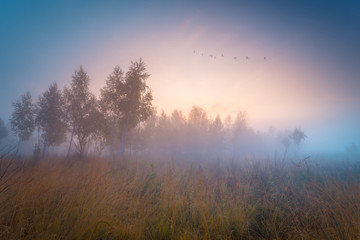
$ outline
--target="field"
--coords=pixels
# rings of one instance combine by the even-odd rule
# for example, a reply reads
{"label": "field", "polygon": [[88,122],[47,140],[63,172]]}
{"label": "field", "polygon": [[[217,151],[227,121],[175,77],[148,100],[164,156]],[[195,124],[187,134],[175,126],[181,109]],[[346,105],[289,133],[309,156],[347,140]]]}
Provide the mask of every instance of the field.
{"label": "field", "polygon": [[14,160],[3,156],[1,160],[0,191],[0,239],[360,239],[360,187],[359,178],[360,166],[357,162],[316,161],[305,159],[295,163],[290,161],[250,159],[221,161],[217,160],[197,162],[150,159],[119,159],[112,161],[94,158],[65,160],[58,157],[35,162],[30,159]]}

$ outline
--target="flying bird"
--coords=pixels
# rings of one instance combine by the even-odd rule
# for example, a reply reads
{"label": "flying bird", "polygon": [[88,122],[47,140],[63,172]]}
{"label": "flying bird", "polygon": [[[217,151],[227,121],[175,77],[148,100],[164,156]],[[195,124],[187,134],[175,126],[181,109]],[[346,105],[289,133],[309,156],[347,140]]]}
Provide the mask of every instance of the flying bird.
{"label": "flying bird", "polygon": [[264,60],[268,59],[266,58],[268,57],[264,57]]}
{"label": "flying bird", "polygon": [[249,58],[250,57],[246,56],[246,60],[249,60]]}
{"label": "flying bird", "polygon": [[238,57],[234,57],[234,60],[238,59],[236,58]]}
{"label": "flying bird", "polygon": [[223,56],[225,55],[221,54],[222,57],[225,57]]}

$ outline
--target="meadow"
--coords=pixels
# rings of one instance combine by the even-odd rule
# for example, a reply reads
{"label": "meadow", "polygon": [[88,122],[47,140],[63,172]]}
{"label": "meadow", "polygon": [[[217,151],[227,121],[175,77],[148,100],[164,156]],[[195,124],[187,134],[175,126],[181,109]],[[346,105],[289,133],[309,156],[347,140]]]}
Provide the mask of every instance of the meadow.
{"label": "meadow", "polygon": [[344,162],[304,159],[299,161],[244,158],[240,159],[197,161],[181,161],[140,158],[124,158],[111,161],[104,158],[66,159],[54,157],[36,161],[30,159],[15,159],[2,155],[0,169],[0,239],[173,239],[360,239],[360,185],[359,180],[360,164],[355,161]]}

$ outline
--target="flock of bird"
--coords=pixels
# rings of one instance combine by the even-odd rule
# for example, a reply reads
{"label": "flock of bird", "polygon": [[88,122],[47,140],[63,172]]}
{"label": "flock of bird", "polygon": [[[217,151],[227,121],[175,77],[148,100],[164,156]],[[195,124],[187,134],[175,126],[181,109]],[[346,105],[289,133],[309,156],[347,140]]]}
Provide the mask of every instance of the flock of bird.
{"label": "flock of bird", "polygon": [[[217,56],[213,54],[209,54],[209,57],[215,60],[217,57]],[[202,53],[196,51],[195,49],[193,52],[195,54],[199,53],[203,58],[204,54],[205,53],[200,52]],[[248,60],[250,59],[249,56],[245,56],[245,59]],[[236,56],[234,56],[233,59],[236,60],[239,58]],[[264,55],[263,60],[267,60],[267,56],[266,58]],[[221,57],[224,57],[224,54],[221,54]]]}

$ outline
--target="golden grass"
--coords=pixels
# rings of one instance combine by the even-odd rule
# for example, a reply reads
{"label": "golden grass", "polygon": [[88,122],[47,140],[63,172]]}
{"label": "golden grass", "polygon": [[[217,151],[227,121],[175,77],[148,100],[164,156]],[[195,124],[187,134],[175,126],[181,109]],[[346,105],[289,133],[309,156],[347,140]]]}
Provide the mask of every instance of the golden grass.
{"label": "golden grass", "polygon": [[340,174],[333,168],[321,171],[314,166],[302,165],[291,166],[264,161],[222,164],[212,162],[199,164],[125,159],[113,162],[103,159],[91,159],[67,161],[55,158],[33,163],[13,164],[0,181],[0,195],[0,239],[272,239],[360,239],[360,184],[355,170],[342,170]]}

